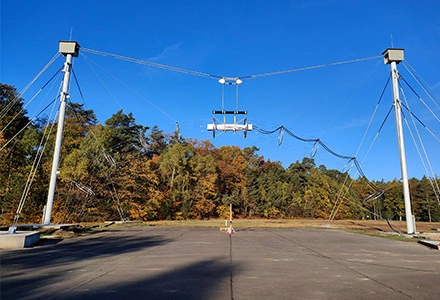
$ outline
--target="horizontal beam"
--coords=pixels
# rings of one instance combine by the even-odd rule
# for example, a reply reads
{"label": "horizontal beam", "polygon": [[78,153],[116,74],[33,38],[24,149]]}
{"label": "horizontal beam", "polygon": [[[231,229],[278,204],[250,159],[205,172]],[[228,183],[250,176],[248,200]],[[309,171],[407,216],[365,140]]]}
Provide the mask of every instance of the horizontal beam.
{"label": "horizontal beam", "polygon": [[218,130],[221,131],[235,131],[233,132],[240,131],[252,131],[253,129],[253,125],[251,124],[207,124],[207,130],[210,131]]}
{"label": "horizontal beam", "polygon": [[247,113],[247,111],[233,111],[217,110],[213,110],[212,113],[215,114],[235,114],[246,115]]}

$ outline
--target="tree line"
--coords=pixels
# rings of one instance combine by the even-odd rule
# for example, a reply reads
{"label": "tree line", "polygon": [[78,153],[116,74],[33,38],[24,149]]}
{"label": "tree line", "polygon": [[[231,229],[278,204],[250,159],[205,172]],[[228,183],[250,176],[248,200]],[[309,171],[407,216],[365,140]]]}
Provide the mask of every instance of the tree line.
{"label": "tree line", "polygon": [[[157,126],[150,127],[138,124],[131,113],[117,112],[103,124],[99,123],[93,111],[85,109],[83,105],[69,102],[66,109],[65,124],[57,184],[51,222],[83,222],[113,220],[144,220],[226,218],[229,214],[229,205],[233,204],[234,217],[252,218],[327,218],[331,216],[337,219],[374,219],[385,218],[397,220],[405,217],[402,184],[397,180],[389,181],[373,181],[374,185],[385,191],[384,196],[374,199],[368,197],[374,192],[366,178],[352,178],[346,173],[316,165],[313,158],[305,157],[284,168],[281,163],[259,156],[257,146],[242,148],[235,146],[214,147],[209,141],[181,137],[178,132],[165,133]],[[46,201],[56,130],[56,126],[45,117],[32,121],[28,118],[21,99],[14,87],[0,83],[0,129],[0,186],[1,224],[11,224],[21,199],[26,198],[20,214],[20,222],[40,223]],[[417,221],[440,221],[440,207],[427,177],[419,179],[412,178],[410,182],[413,211]],[[30,177],[31,168],[37,161],[39,166]],[[26,186],[28,190],[27,196],[22,197]],[[44,148],[44,156],[39,155]]]}

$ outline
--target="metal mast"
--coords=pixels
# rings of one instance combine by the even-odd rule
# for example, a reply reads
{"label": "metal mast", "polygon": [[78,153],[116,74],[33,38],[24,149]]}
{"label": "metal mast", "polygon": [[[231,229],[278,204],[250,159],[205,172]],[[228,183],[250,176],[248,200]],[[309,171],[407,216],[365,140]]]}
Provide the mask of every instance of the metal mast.
{"label": "metal mast", "polygon": [[399,92],[399,86],[398,84],[399,74],[397,70],[397,64],[404,60],[404,49],[396,48],[388,48],[383,52],[384,62],[386,64],[390,64],[391,75],[392,79],[393,97],[393,104],[395,112],[397,134],[402,178],[403,184],[403,190],[407,231],[408,235],[415,233],[415,222],[412,213],[408,179],[407,166],[406,157],[402,124],[401,103]]}
{"label": "metal mast", "polygon": [[51,174],[47,203],[44,210],[43,221],[43,225],[49,225],[51,220],[51,216],[57,176],[61,148],[65,114],[66,100],[69,96],[70,72],[72,64],[72,58],[78,56],[79,49],[80,47],[78,43],[73,41],[60,41],[59,46],[59,52],[63,54],[66,58],[63,70],[64,74],[62,90],[60,97],[60,108],[57,128],[57,132],[54,153]]}

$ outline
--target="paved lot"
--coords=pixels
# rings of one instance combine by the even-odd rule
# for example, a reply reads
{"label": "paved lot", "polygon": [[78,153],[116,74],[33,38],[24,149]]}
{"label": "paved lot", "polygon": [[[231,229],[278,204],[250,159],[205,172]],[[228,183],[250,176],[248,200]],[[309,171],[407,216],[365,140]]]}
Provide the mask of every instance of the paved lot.
{"label": "paved lot", "polygon": [[402,242],[332,230],[268,229],[254,229],[240,230],[230,238],[226,233],[213,229],[198,229],[151,227],[126,227],[93,235],[39,245],[33,248],[10,251],[1,251],[1,299],[230,299],[440,299],[440,251],[432,250],[415,243]]}

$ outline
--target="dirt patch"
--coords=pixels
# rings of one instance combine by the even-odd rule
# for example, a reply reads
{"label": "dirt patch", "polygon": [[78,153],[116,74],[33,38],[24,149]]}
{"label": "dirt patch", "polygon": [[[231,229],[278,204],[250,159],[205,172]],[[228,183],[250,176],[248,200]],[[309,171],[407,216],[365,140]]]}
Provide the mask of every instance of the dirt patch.
{"label": "dirt patch", "polygon": [[[238,229],[243,228],[328,228],[354,230],[369,232],[406,232],[406,222],[400,221],[391,221],[388,223],[384,220],[335,220],[329,223],[328,220],[318,219],[279,219],[275,220],[271,219],[235,219],[233,222],[233,227]],[[225,220],[217,219],[206,220],[162,221],[147,222],[131,224],[117,224],[110,226],[157,226],[180,227],[195,227],[216,228],[225,226]],[[416,223],[417,232],[439,232],[436,230],[440,229],[440,222],[433,223],[423,222]]]}
{"label": "dirt patch", "polygon": [[[234,219],[233,226],[236,230],[252,228],[301,228],[346,230],[369,234],[389,236],[394,234],[406,232],[406,222],[400,221],[394,221],[388,222],[384,220],[335,220],[329,223],[328,220],[316,219],[280,219],[276,220],[266,219]],[[121,227],[144,226],[177,227],[206,228],[216,228],[225,229],[225,220],[215,219],[210,220],[190,220],[168,221],[140,222],[112,223],[105,224],[103,223],[84,223],[79,226],[70,228],[53,230],[42,234],[49,238],[56,238],[61,239],[70,238],[82,235],[86,235],[109,230],[116,229]],[[421,222],[416,223],[417,230],[421,235],[425,234],[440,233],[440,222],[433,223]]]}

